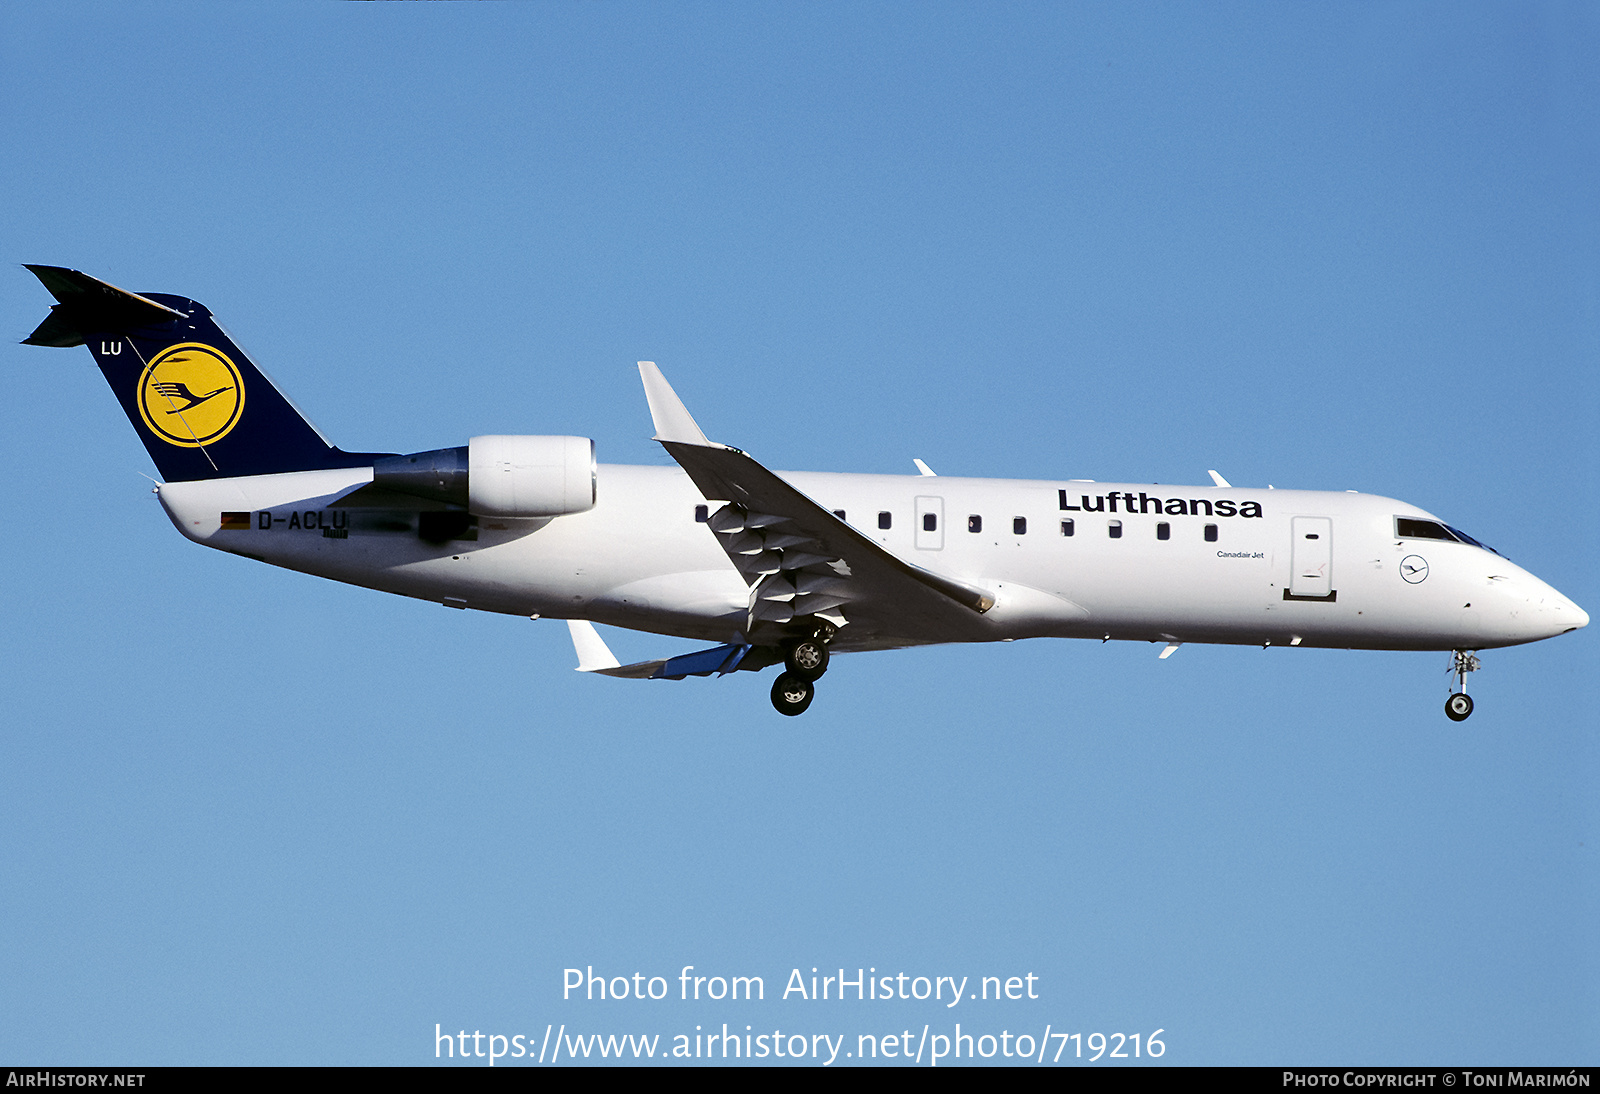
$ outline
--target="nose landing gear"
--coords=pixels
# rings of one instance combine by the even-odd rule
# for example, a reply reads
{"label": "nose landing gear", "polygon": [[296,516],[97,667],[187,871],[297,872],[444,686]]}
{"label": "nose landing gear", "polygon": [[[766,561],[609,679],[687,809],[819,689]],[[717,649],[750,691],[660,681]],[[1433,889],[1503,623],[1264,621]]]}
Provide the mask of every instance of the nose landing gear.
{"label": "nose landing gear", "polygon": [[1450,695],[1445,705],[1445,712],[1448,718],[1456,722],[1462,722],[1470,716],[1474,708],[1473,700],[1466,694],[1466,679],[1469,674],[1481,668],[1481,661],[1473,652],[1464,650],[1454,650],[1452,654],[1451,672],[1457,677],[1457,686],[1459,690]]}

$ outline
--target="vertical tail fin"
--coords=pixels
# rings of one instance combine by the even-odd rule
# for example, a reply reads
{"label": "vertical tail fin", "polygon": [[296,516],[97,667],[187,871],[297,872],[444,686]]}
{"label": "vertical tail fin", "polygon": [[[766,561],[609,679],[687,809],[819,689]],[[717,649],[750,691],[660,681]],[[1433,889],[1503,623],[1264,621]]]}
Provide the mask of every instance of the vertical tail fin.
{"label": "vertical tail fin", "polygon": [[346,453],[329,444],[216,323],[206,307],[186,298],[164,294],[133,294],[69,268],[26,265],[59,302],[24,344],[60,347],[87,345],[164,479],[178,481],[369,465],[376,453]]}

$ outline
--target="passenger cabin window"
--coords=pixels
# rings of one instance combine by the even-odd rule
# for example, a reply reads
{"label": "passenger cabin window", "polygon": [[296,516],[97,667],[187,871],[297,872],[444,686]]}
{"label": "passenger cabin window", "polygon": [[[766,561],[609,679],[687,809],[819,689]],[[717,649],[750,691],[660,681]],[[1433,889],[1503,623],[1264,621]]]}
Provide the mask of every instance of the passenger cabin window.
{"label": "passenger cabin window", "polygon": [[878,529],[887,530],[891,528],[892,520],[891,513],[887,511],[880,511],[878,514]]}
{"label": "passenger cabin window", "polygon": [[1027,531],[1027,522],[1026,517],[1014,517],[1013,524],[1013,534],[1018,536],[1025,535]]}
{"label": "passenger cabin window", "polygon": [[1204,538],[1206,542],[1218,542],[1218,526],[1214,524],[1207,524],[1204,528]]}
{"label": "passenger cabin window", "polygon": [[702,523],[707,522],[708,518],[708,506],[703,504],[695,506],[695,521]]}
{"label": "passenger cabin window", "polygon": [[1063,519],[1060,523],[1061,531],[1061,535],[1065,537],[1072,537],[1075,533],[1075,520],[1070,519]]}
{"label": "passenger cabin window", "polygon": [[1157,539],[1164,541],[1170,539],[1171,531],[1170,523],[1166,522],[1159,522],[1156,527],[1156,531]]}
{"label": "passenger cabin window", "polygon": [[1108,533],[1109,537],[1114,539],[1122,537],[1122,522],[1119,520],[1112,520],[1108,522]]}
{"label": "passenger cabin window", "polygon": [[981,515],[969,515],[967,525],[969,533],[981,533],[982,529],[982,519]]}
{"label": "passenger cabin window", "polygon": [[925,532],[933,532],[937,530],[937,513],[929,512],[922,515],[922,527]]}

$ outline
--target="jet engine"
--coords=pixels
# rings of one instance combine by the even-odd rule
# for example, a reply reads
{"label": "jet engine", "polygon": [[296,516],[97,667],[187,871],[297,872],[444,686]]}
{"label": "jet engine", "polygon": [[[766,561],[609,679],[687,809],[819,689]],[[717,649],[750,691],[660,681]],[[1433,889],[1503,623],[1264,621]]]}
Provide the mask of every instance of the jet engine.
{"label": "jet engine", "polygon": [[471,515],[506,518],[540,518],[583,512],[593,508],[596,498],[596,461],[592,439],[566,436],[485,435],[471,438],[467,446],[382,458],[375,461],[373,486],[465,508]]}

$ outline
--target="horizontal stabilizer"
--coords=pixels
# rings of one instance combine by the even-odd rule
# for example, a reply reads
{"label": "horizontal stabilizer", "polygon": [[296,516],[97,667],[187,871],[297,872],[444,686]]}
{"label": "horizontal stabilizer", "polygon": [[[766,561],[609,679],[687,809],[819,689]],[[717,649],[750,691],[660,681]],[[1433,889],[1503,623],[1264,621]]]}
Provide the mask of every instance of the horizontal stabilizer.
{"label": "horizontal stabilizer", "polygon": [[24,264],[59,302],[47,317],[22,344],[67,348],[85,344],[86,334],[144,327],[186,317],[184,313],[137,294],[116,287],[75,270],[45,265]]}

